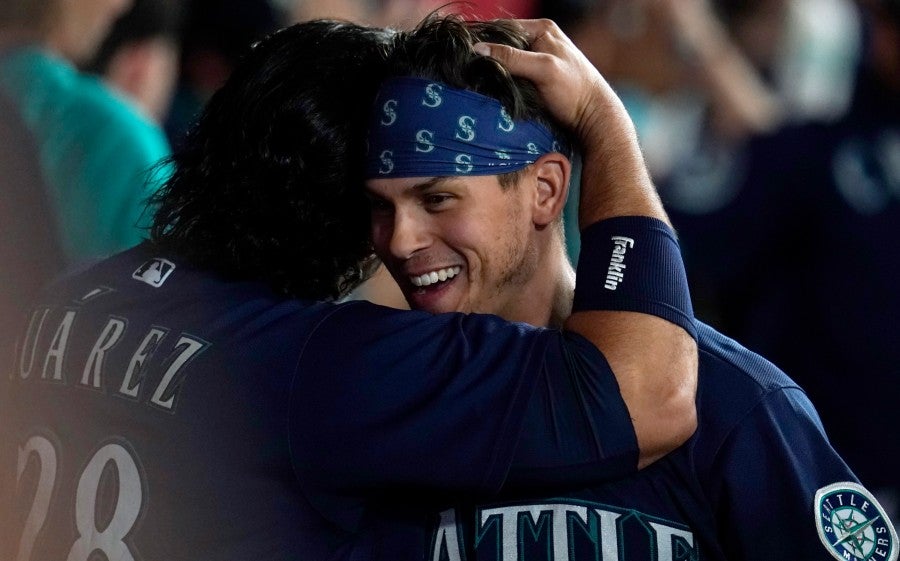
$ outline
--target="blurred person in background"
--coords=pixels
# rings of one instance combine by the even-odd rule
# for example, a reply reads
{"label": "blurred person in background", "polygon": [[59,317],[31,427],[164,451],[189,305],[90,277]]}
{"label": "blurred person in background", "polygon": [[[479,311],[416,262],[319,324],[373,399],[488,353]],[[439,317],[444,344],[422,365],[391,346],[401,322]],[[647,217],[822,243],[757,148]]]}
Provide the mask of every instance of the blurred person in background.
{"label": "blurred person in background", "polygon": [[852,89],[853,67],[859,55],[859,19],[854,5],[846,0],[634,0],[573,0],[546,3],[543,15],[559,21],[592,61],[617,87],[635,121],[655,179],[664,180],[707,136],[733,144],[749,136],[774,130],[784,121],[839,117],[847,107]]}
{"label": "blurred person in background", "polygon": [[741,186],[742,206],[689,233],[694,239],[716,233],[722,248],[703,259],[727,258],[727,247],[739,248],[741,259],[730,260],[731,271],[717,266],[717,300],[732,331],[792,373],[817,404],[835,446],[895,517],[900,499],[900,447],[894,431],[900,424],[900,338],[897,328],[900,317],[900,177],[900,3],[895,0],[859,0],[864,26],[864,54],[855,75],[855,87],[849,109],[840,119],[794,126],[755,141],[745,163],[750,172]]}
{"label": "blurred person in background", "polygon": [[178,80],[171,106],[164,125],[170,143],[177,148],[188,130],[214,92],[223,85],[234,69],[248,46],[286,24],[285,13],[268,0],[181,0],[184,20],[180,39],[181,53],[178,74]]}
{"label": "blurred person in background", "polygon": [[[35,276],[28,276],[27,269],[17,270],[16,260],[0,262],[4,277],[17,278],[16,283],[4,284],[5,298],[22,307],[11,286],[34,283],[34,290],[65,265],[107,255],[143,240],[141,221],[146,196],[154,190],[147,182],[149,169],[170,152],[162,130],[95,78],[80,73],[74,65],[91,60],[114,20],[130,6],[130,0],[92,0],[35,2],[28,0],[5,0],[0,6],[0,93],[8,103],[4,111],[29,138],[3,156],[8,161],[18,153],[38,164],[40,173],[13,173],[3,177],[4,188],[43,202],[38,207],[28,204],[18,205],[16,196],[4,197],[4,212],[22,222],[34,211],[29,228],[40,228],[40,235],[24,239],[12,237],[3,242],[19,239],[15,251],[21,256],[32,252],[36,261],[46,259]],[[16,314],[4,315],[0,322],[17,324],[20,318]],[[21,151],[32,144],[35,153],[29,156]],[[34,192],[42,182],[44,193]],[[12,162],[17,168],[31,164]]]}
{"label": "blurred person in background", "polygon": [[48,199],[49,191],[43,180],[37,147],[30,132],[22,121],[14,105],[4,96],[0,94],[0,361],[7,362],[11,359],[18,319],[24,316],[27,305],[45,283],[65,266],[53,213]]}
{"label": "blurred person in background", "polygon": [[537,14],[537,0],[498,0],[491,2],[484,0],[469,0],[454,2],[443,0],[275,0],[274,4],[281,7],[292,21],[304,21],[323,17],[348,20],[360,23],[403,29],[413,26],[428,14],[437,11],[441,13],[457,13],[471,19],[484,20],[496,18],[531,18]]}
{"label": "blurred person in background", "polygon": [[[617,89],[636,124],[646,159],[677,227],[685,215],[688,220],[728,204],[735,195],[734,181],[747,171],[742,166],[743,145],[754,136],[774,131],[783,123],[817,116],[835,118],[846,108],[852,81],[852,66],[858,55],[858,19],[854,6],[845,0],[755,0],[748,2],[693,0],[628,1],[616,0],[571,0],[544,3],[542,14],[556,20]],[[715,323],[716,310],[706,302],[702,280],[692,281],[699,312]],[[569,245],[577,255],[577,238],[572,237]],[[692,253],[691,243],[685,243],[683,249]]]}
{"label": "blurred person in background", "polygon": [[183,4],[182,0],[133,0],[133,6],[125,14],[118,18],[96,55],[83,69],[103,77],[104,81],[133,102],[146,115],[158,123],[163,123],[168,113],[178,78]]}
{"label": "blurred person in background", "polygon": [[134,244],[144,238],[140,226],[144,200],[153,191],[146,183],[148,170],[169,154],[168,145],[159,128],[97,79],[80,73],[74,65],[91,59],[116,18],[131,5],[127,0],[56,1],[40,3],[13,0],[4,3],[0,32],[0,91],[12,101],[38,145],[42,170],[50,191],[49,199],[56,215],[61,242],[68,263],[106,255]]}
{"label": "blurred person in background", "polygon": [[[661,135],[663,145],[686,151],[687,156],[657,161],[655,180],[680,238],[698,315],[787,370],[812,397],[834,445],[891,514],[896,517],[900,482],[900,447],[891,431],[900,424],[896,404],[900,399],[900,342],[896,327],[900,312],[900,238],[897,227],[900,222],[900,139],[897,122],[900,105],[900,41],[897,0],[861,0],[853,4],[816,3],[734,2],[718,1],[720,27],[734,40],[718,49],[725,59],[739,53],[745,70],[755,72],[759,95],[746,98],[754,103],[719,106],[770,108],[764,111],[730,112],[714,108],[695,115],[686,109],[682,117],[708,123],[702,128],[683,126],[683,137]],[[642,92],[667,91],[685,79],[678,67],[659,60],[682,61],[679,49],[625,53],[625,69],[609,35],[592,37],[596,64],[610,68],[613,78],[625,74],[646,76],[632,83],[644,84]],[[836,40],[807,42],[804,55],[810,59],[805,75],[781,59],[793,36],[779,34],[772,22],[801,20],[812,26],[818,16],[821,35]],[[656,141],[643,137],[649,162],[654,163]],[[759,120],[736,118],[743,114],[773,116]],[[638,108],[634,116],[639,124],[643,114]],[[702,107],[687,101],[685,108]]]}

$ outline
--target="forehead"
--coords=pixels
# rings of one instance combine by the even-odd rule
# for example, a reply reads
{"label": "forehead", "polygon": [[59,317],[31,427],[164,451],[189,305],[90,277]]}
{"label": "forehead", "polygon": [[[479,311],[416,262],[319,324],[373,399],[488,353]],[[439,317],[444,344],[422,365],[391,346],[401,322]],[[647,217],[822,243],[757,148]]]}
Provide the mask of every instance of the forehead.
{"label": "forehead", "polygon": [[478,176],[452,176],[430,177],[393,178],[371,179],[365,181],[365,188],[371,194],[387,198],[395,198],[403,196],[414,196],[419,193],[426,192],[431,192],[438,189],[477,194],[493,186],[499,186],[498,175],[480,175]]}

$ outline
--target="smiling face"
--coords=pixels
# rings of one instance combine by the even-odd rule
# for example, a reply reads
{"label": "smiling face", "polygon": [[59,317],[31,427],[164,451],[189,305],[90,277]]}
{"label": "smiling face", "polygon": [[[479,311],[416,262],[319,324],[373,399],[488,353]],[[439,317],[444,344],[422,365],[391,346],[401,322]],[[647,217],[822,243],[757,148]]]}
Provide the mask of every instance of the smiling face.
{"label": "smiling face", "polygon": [[489,313],[514,318],[537,268],[538,257],[534,242],[528,190],[515,187],[501,188],[497,176],[377,179],[368,181],[366,187],[372,202],[372,231],[375,250],[397,282],[411,307],[435,313],[455,311]]}

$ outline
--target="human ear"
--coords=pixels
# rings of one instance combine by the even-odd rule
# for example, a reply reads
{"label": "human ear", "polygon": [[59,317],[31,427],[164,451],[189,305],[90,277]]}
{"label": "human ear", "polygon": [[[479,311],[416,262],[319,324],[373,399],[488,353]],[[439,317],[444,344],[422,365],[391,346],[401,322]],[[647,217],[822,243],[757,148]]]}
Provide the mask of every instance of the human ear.
{"label": "human ear", "polygon": [[532,177],[536,187],[533,204],[533,220],[536,226],[542,227],[555,221],[563,211],[568,193],[568,187],[571,174],[571,164],[568,158],[557,152],[551,152],[540,157],[532,166]]}

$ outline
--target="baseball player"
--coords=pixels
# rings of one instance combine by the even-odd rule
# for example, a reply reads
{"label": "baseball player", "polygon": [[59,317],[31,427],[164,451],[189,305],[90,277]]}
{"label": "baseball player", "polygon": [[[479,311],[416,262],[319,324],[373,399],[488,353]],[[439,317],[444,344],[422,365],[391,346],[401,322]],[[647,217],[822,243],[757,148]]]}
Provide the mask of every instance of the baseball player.
{"label": "baseball player", "polygon": [[[571,170],[564,139],[544,113],[529,84],[513,80],[497,62],[536,85],[552,115],[565,121],[570,112],[585,109],[572,102],[609,87],[558,28],[548,21],[523,21],[524,34],[503,23],[464,23],[452,17],[430,19],[406,36],[389,61],[396,76],[385,81],[377,97],[370,126],[366,185],[373,202],[373,238],[376,250],[413,307],[437,313],[453,310],[488,313],[547,326],[598,297],[582,292],[585,286],[599,286],[619,303],[639,288],[645,294],[665,293],[655,276],[662,260],[676,261],[677,245],[665,217],[628,217],[611,230],[589,220],[596,208],[581,209],[582,239],[606,249],[581,253],[576,284],[565,251],[560,218]],[[681,325],[696,333],[699,349],[698,430],[685,444],[644,470],[623,479],[573,490],[538,483],[527,497],[518,489],[490,501],[461,501],[459,507],[425,515],[401,530],[385,523],[383,539],[418,543],[427,561],[555,561],[768,560],[826,559],[894,561],[898,558],[897,533],[881,506],[831,446],[813,406],[801,388],[771,363],[691,317]],[[613,151],[624,141],[615,126],[599,126],[582,137],[585,146]],[[586,156],[585,173],[600,161],[610,167],[632,167],[628,159],[600,160],[594,151]],[[533,439],[555,437],[528,423],[523,430]],[[615,196],[601,204],[616,206]],[[532,447],[535,463],[541,453]]]}

